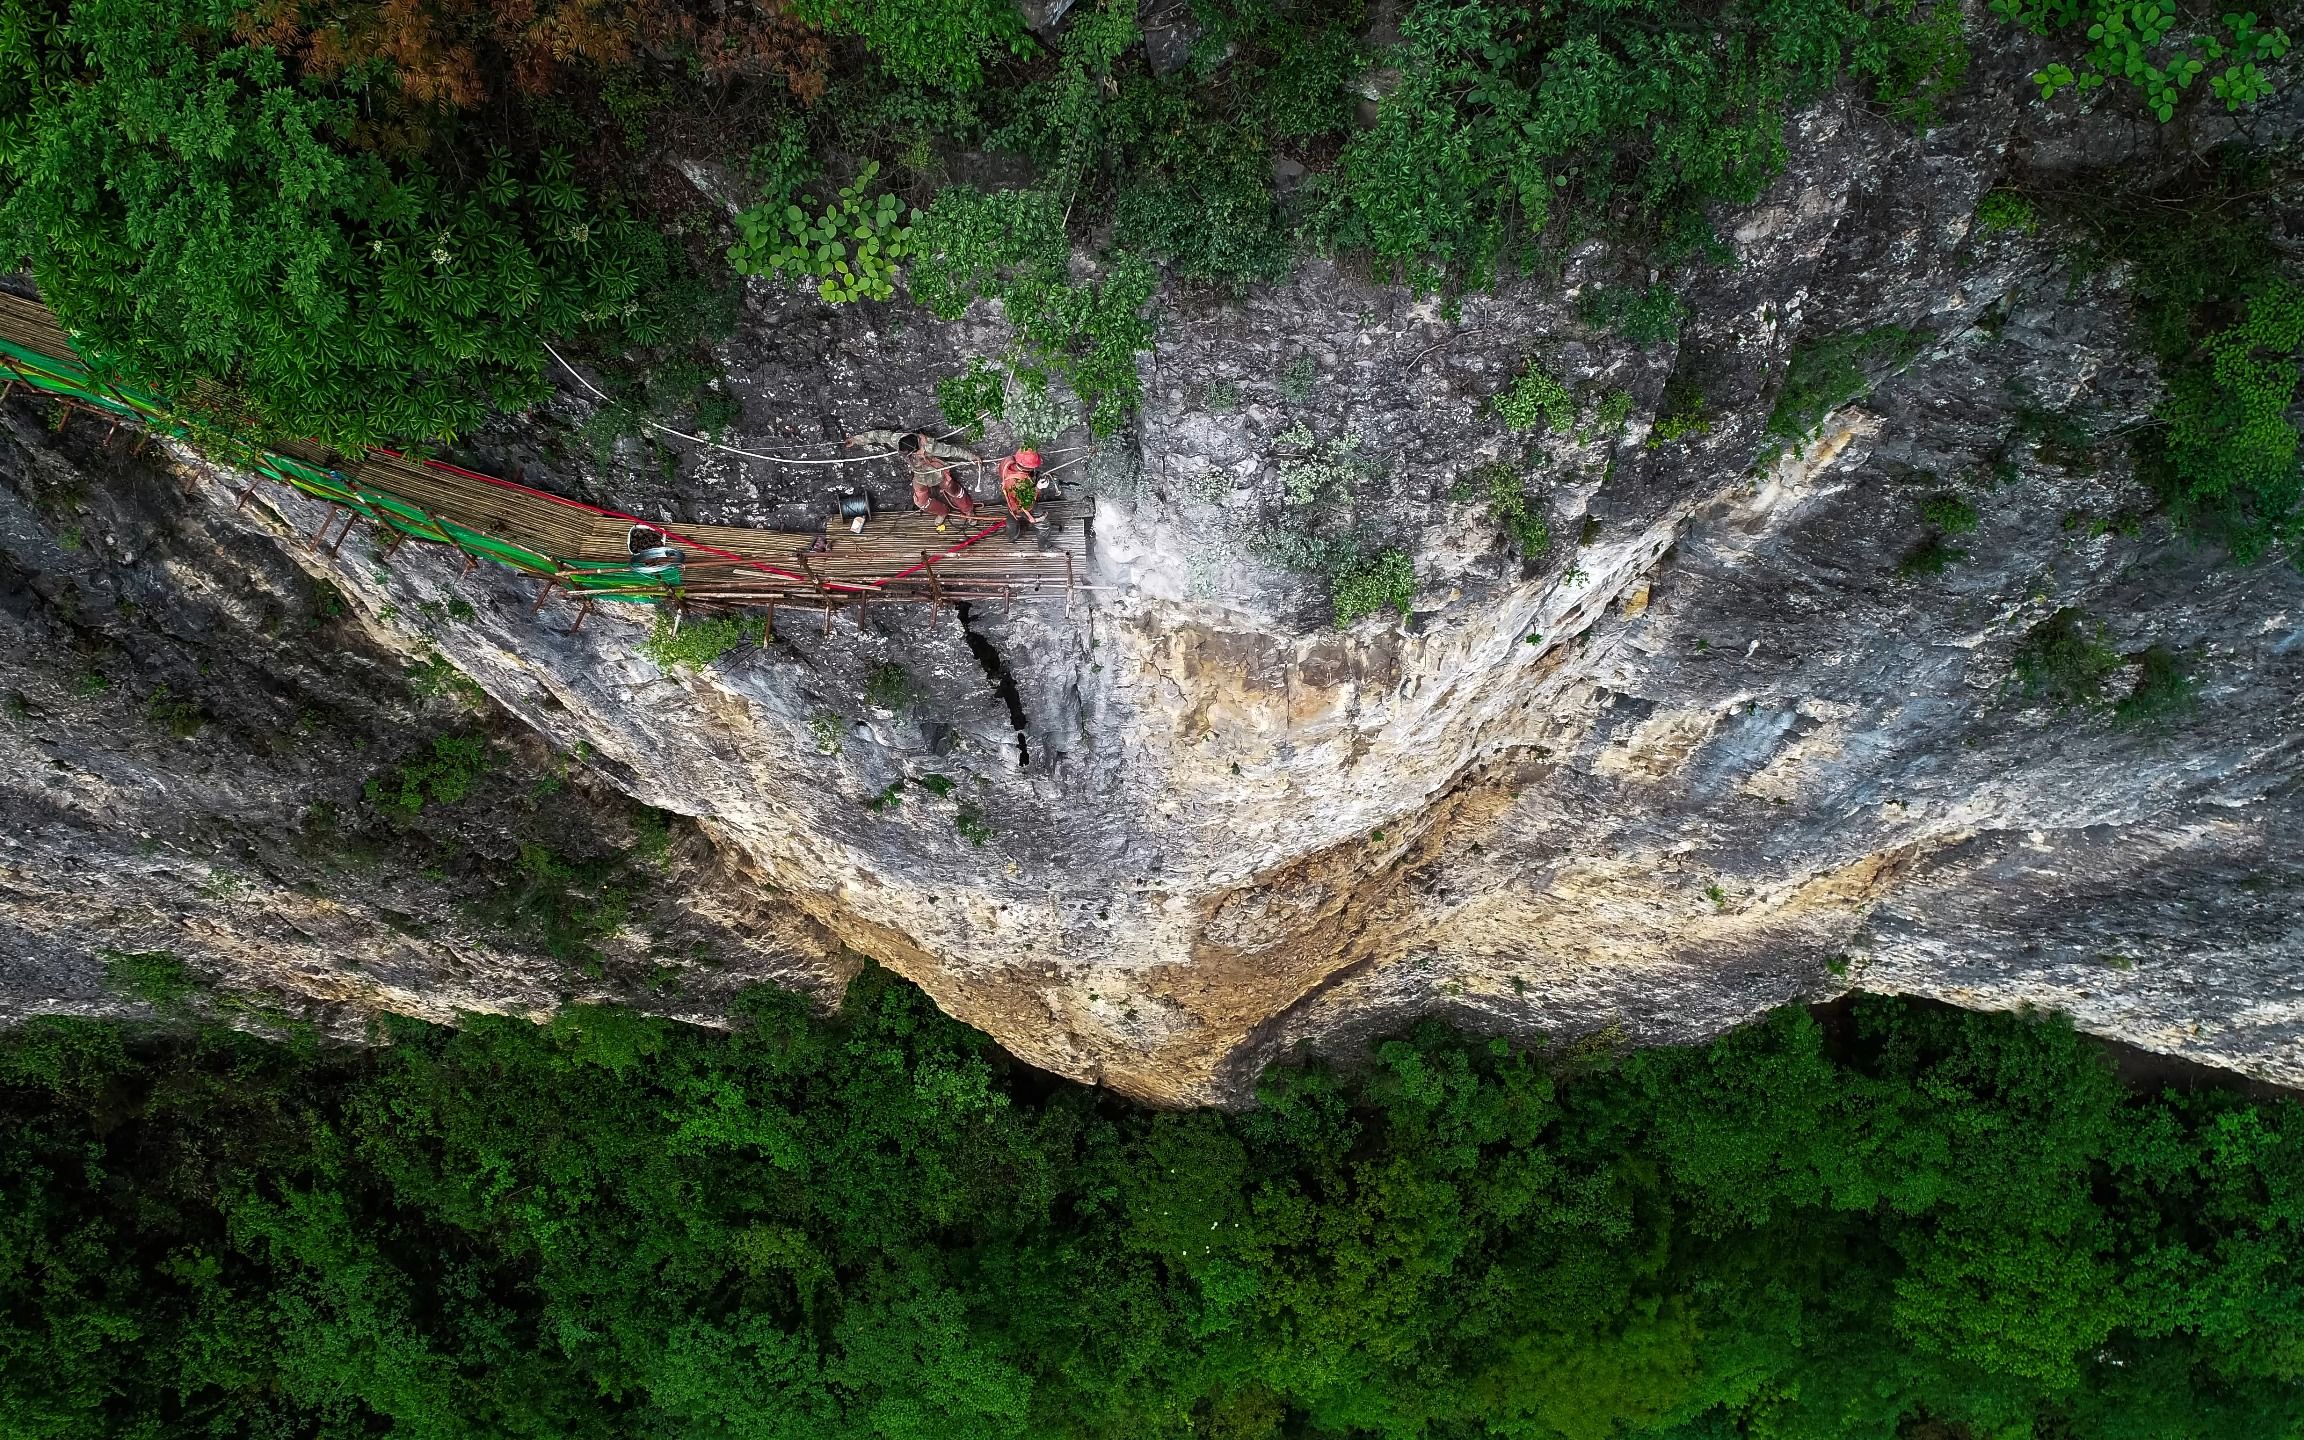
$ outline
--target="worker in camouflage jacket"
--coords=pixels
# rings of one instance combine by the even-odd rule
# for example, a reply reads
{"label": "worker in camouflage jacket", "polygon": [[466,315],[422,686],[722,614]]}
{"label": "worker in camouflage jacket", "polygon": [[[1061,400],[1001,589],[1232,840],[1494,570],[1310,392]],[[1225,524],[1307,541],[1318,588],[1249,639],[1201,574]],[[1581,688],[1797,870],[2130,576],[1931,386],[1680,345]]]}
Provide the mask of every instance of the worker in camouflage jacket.
{"label": "worker in camouflage jacket", "polygon": [[908,468],[915,507],[936,518],[938,530],[945,528],[947,518],[953,511],[968,519],[975,515],[975,503],[957,474],[957,466],[977,467],[982,460],[972,451],[925,434],[870,429],[846,438],[847,448],[869,447],[875,451],[895,451]]}

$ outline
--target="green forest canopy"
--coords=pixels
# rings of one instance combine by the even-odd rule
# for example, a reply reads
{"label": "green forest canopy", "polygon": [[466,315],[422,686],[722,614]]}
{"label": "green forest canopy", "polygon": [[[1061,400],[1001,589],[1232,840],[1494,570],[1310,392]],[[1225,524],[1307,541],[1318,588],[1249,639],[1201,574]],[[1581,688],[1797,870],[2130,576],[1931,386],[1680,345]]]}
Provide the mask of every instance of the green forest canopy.
{"label": "green forest canopy", "polygon": [[883,972],[867,970],[829,1021],[787,993],[753,993],[733,1034],[602,1009],[573,1010],[548,1027],[476,1016],[456,1030],[393,1021],[389,1047],[356,1051],[203,1030],[45,1019],[0,1038],[0,1434],[15,1437],[927,1437],[1428,1437],[1890,1440],[1894,1436],[2277,1440],[2304,1430],[2304,1108],[2211,1092],[2133,1095],[2064,1023],[1865,998],[1833,1032],[1793,1009],[1703,1047],[1559,1062],[1427,1025],[1349,1075],[1316,1063],[1270,1071],[1253,1112],[1152,1112],[1021,1067]]}

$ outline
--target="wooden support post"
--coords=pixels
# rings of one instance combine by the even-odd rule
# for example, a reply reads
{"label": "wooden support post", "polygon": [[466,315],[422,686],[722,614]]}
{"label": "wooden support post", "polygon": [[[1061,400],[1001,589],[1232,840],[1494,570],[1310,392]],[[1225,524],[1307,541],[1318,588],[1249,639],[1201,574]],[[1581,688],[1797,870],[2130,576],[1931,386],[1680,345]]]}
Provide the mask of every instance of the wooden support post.
{"label": "wooden support post", "polygon": [[556,576],[546,577],[545,583],[532,607],[532,616],[538,613],[558,583]]}
{"label": "wooden support post", "polygon": [[320,525],[316,529],[308,540],[308,544],[317,547],[321,538],[334,523],[337,514],[333,508],[326,508]]}
{"label": "wooden support post", "polygon": [[329,552],[333,558],[340,550],[342,545],[356,525],[360,517],[357,511],[348,512],[347,519],[342,531],[337,537]]}
{"label": "wooden support post", "polygon": [[253,494],[256,487],[253,483],[241,491],[237,498],[235,506],[236,511],[243,509]]}
{"label": "wooden support post", "polygon": [[405,531],[400,530],[396,527],[391,527],[393,537],[391,542],[383,552],[380,558],[385,561],[389,561],[396,552],[409,537]]}
{"label": "wooden support post", "polygon": [[761,640],[761,648],[765,648],[774,642],[775,634],[775,620],[776,602],[771,598],[766,605],[766,615]]}
{"label": "wooden support post", "polygon": [[1066,608],[1067,616],[1073,612],[1074,596],[1076,585],[1075,569],[1072,555],[1066,550],[1065,554],[1067,577]]}
{"label": "wooden support post", "polygon": [[478,556],[466,550],[466,563],[460,577],[468,575],[475,569],[478,563]]}
{"label": "wooden support post", "polygon": [[943,598],[940,582],[935,572],[932,556],[923,549],[921,556],[923,567],[926,571],[932,604],[942,602]]}
{"label": "wooden support post", "polygon": [[823,632],[826,637],[830,636],[832,630],[833,608],[828,595],[822,603],[823,619]]}
{"label": "wooden support post", "polygon": [[579,633],[593,609],[593,602],[588,597],[581,604],[575,621],[571,628],[570,634]]}

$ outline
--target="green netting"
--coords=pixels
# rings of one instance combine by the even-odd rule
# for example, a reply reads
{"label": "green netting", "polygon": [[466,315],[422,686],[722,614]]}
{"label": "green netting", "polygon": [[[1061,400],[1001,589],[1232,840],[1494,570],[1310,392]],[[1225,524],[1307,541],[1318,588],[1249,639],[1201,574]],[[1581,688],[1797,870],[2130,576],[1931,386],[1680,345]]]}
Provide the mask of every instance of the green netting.
{"label": "green netting", "polygon": [[251,445],[177,416],[162,398],[131,388],[112,386],[82,361],[61,359],[0,338],[0,353],[9,363],[0,367],[0,374],[82,405],[87,405],[186,440],[213,439],[229,445],[239,463],[311,497],[348,509],[407,538],[450,545],[469,555],[492,559],[529,573],[549,576],[582,599],[616,603],[649,603],[679,593],[679,573],[644,574],[618,562],[560,560],[536,550],[432,516],[411,501],[351,480],[342,473]]}

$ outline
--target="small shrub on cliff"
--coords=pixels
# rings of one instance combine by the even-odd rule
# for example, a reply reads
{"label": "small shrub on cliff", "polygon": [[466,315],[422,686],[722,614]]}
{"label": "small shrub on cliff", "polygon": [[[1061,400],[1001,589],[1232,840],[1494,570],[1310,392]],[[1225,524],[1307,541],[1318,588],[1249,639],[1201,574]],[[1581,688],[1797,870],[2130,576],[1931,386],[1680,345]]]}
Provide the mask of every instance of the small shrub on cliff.
{"label": "small shrub on cliff", "polygon": [[1986,234],[2009,232],[2030,233],[2037,229],[2038,222],[2035,207],[2027,198],[2013,191],[1996,190],[1987,194],[1979,203],[1976,213],[1977,229]]}
{"label": "small shrub on cliff", "polygon": [[1548,551],[1552,540],[1541,502],[1530,495],[1519,471],[1508,463],[1496,462],[1478,467],[1459,482],[1460,488],[1483,499],[1492,517],[1526,559],[1538,559]]}
{"label": "small shrub on cliff", "polygon": [[1418,587],[1412,561],[1399,549],[1386,549],[1373,556],[1356,557],[1344,563],[1332,576],[1330,590],[1336,628],[1345,629],[1364,616],[1390,610],[1408,616]]}
{"label": "small shrub on cliff", "polygon": [[168,951],[134,952],[102,951],[107,981],[121,992],[141,1000],[164,1012],[181,1011],[188,998],[198,990],[198,983],[180,957]]}
{"label": "small shrub on cliff", "polygon": [[1534,429],[1541,425],[1554,433],[1567,433],[1574,428],[1577,408],[1574,397],[1562,382],[1531,361],[1507,388],[1491,400],[1491,410],[1509,429],[1516,432]]}
{"label": "small shrub on cliff", "polygon": [[1867,394],[1880,375],[1911,360],[1926,337],[1900,326],[1888,325],[1865,331],[1805,340],[1793,350],[1779,395],[1764,427],[1767,434],[1796,446],[1806,441],[1831,412]]}
{"label": "small shrub on cliff", "polygon": [[882,709],[899,710],[911,704],[917,693],[910,673],[902,664],[887,662],[876,667],[868,678],[865,689],[866,704]]}
{"label": "small shrub on cliff", "polygon": [[2167,647],[2155,644],[2140,656],[2140,674],[2130,693],[2115,704],[2115,716],[2121,723],[2133,726],[2151,726],[2174,720],[2191,711],[2197,704],[2196,685],[2181,656]]}
{"label": "small shrub on cliff", "polygon": [[1966,551],[1948,544],[1941,533],[1931,533],[1905,553],[1898,562],[1895,574],[1901,579],[1935,578],[1947,572],[1952,565],[1968,558]]}
{"label": "small shrub on cliff", "polygon": [[2012,675],[2023,696],[2062,708],[2084,708],[2102,703],[2104,682],[2121,666],[2121,657],[2106,644],[2103,624],[2074,607],[2063,607],[2033,627],[2019,643],[2012,657]]}
{"label": "small shrub on cliff", "polygon": [[413,820],[427,804],[452,805],[467,797],[478,778],[490,768],[487,742],[479,738],[444,736],[433,739],[429,754],[422,754],[366,782],[363,793],[368,802],[401,821]]}
{"label": "small shrub on cliff", "polygon": [[1687,308],[1670,286],[1657,282],[1645,287],[1596,285],[1588,288],[1578,300],[1578,313],[1591,324],[1608,328],[1635,345],[1647,346],[1675,339],[1687,314]]}
{"label": "small shrub on cliff", "polygon": [[712,615],[680,617],[659,610],[641,647],[644,654],[667,672],[683,667],[702,669],[743,644],[758,642],[765,634],[764,621],[751,617]]}
{"label": "small shrub on cliff", "polygon": [[1947,534],[1958,535],[1973,533],[1979,526],[1980,516],[1972,504],[1960,496],[1947,494],[1930,497],[1921,505],[1922,518]]}

